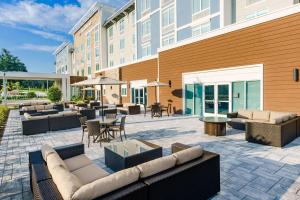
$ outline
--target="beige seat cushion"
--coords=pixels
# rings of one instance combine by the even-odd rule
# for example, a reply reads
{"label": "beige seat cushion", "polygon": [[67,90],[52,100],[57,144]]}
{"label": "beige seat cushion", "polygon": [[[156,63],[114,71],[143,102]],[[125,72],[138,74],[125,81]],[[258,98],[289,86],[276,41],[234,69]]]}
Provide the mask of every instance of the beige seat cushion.
{"label": "beige seat cushion", "polygon": [[82,185],[78,177],[77,177],[62,166],[61,165],[57,165],[59,166],[54,167],[51,174],[52,176],[53,181],[57,187],[60,193],[64,200],[71,200],[73,195]]}
{"label": "beige seat cushion", "polygon": [[238,110],[238,116],[236,117],[241,118],[248,119],[252,119],[253,113],[253,112],[249,110],[245,110],[241,109],[242,110]]}
{"label": "beige seat cushion", "polygon": [[140,171],[140,177],[143,178],[156,174],[170,168],[174,167],[176,162],[176,158],[174,156],[170,155],[171,156],[167,156],[152,160],[142,164],[138,165],[137,166],[137,167]]}
{"label": "beige seat cushion", "polygon": [[176,159],[176,165],[180,165],[197,158],[202,156],[203,154],[203,150],[201,146],[196,146],[194,147],[193,147],[177,152],[173,154],[172,154]]}
{"label": "beige seat cushion", "polygon": [[53,153],[57,153],[56,152],[50,145],[46,144],[44,144],[43,146],[42,144],[41,150],[42,156],[45,162],[46,161],[47,163],[47,156]]}
{"label": "beige seat cushion", "polygon": [[24,113],[24,117],[27,119],[31,119],[33,117],[28,113]]}
{"label": "beige seat cushion", "polygon": [[232,122],[245,123],[249,120],[248,119],[242,118],[231,118],[230,121]]}
{"label": "beige seat cushion", "polygon": [[44,106],[45,110],[49,110],[53,109],[53,105],[46,105]]}
{"label": "beige seat cushion", "polygon": [[44,110],[45,108],[45,106],[43,105],[37,105],[35,106],[36,110]]}
{"label": "beige seat cushion", "polygon": [[91,164],[76,170],[72,172],[72,173],[78,177],[82,184],[84,184],[84,185],[92,182],[98,179],[105,177],[109,175],[109,173],[95,165],[96,164]]}
{"label": "beige seat cushion", "polygon": [[270,111],[261,111],[255,110],[257,111],[253,111],[253,118],[251,119],[256,120],[261,120],[262,122],[266,122],[270,120]]}
{"label": "beige seat cushion", "polygon": [[88,165],[92,164],[92,162],[86,155],[82,154],[81,155],[75,156],[68,159],[65,159],[64,162],[69,170],[72,172],[75,170],[79,169]]}
{"label": "beige seat cushion", "polygon": [[72,116],[77,115],[77,112],[75,111],[71,111],[73,112],[66,112],[62,114],[65,116]]}
{"label": "beige seat cushion", "polygon": [[72,198],[72,199],[81,200],[94,199],[110,192],[118,189],[125,186],[137,181],[139,178],[139,170],[135,167],[131,168],[129,168],[112,174],[85,185],[83,185],[80,189],[75,192]]}
{"label": "beige seat cushion", "polygon": [[47,162],[47,166],[50,173],[51,175],[53,171],[53,169],[57,166],[62,166],[66,169],[68,169],[68,168],[65,163],[60,157],[57,153],[58,152],[56,152],[48,154],[47,158],[46,156]]}

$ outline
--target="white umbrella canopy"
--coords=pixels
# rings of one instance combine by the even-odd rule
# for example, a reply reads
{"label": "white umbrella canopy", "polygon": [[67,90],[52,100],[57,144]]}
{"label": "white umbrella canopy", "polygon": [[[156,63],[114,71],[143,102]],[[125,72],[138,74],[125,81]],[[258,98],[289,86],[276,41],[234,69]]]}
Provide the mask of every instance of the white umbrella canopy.
{"label": "white umbrella canopy", "polygon": [[145,86],[150,87],[155,87],[155,98],[156,104],[158,102],[157,95],[157,87],[161,87],[168,86],[168,84],[156,81],[151,82],[147,83],[147,85]]}

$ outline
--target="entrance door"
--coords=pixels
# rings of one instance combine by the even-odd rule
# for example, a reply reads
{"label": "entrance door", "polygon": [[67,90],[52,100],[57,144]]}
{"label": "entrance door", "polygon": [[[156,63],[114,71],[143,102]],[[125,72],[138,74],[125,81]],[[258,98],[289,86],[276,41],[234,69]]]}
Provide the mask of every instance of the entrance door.
{"label": "entrance door", "polygon": [[217,106],[218,114],[221,115],[226,115],[229,111],[229,84],[221,84],[223,85],[218,85],[217,90],[218,90],[217,93],[218,93]]}
{"label": "entrance door", "polygon": [[132,88],[133,91],[132,96],[133,94],[132,103],[144,105],[145,103],[145,88],[141,87],[143,88]]}
{"label": "entrance door", "polygon": [[229,84],[215,84],[211,85],[205,85],[204,88],[204,110],[206,115],[226,115],[229,111],[230,99],[229,88]]}

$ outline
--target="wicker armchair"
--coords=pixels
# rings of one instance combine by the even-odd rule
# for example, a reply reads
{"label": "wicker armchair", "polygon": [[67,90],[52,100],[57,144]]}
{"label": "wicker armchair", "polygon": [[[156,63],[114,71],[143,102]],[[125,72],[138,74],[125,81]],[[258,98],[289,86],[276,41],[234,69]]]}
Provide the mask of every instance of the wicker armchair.
{"label": "wicker armchair", "polygon": [[88,148],[90,144],[90,137],[93,137],[93,142],[95,142],[99,141],[101,147],[101,142],[109,137],[105,133],[106,128],[102,128],[99,122],[100,121],[87,121],[86,124],[87,124],[88,136]]}
{"label": "wicker armchair", "polygon": [[87,118],[88,117],[84,116],[79,118],[82,130],[82,138],[81,142],[83,142],[83,140],[84,134],[87,129],[87,123],[86,125],[87,119]]}
{"label": "wicker armchair", "polygon": [[126,140],[125,124],[126,116],[123,116],[122,115],[120,124],[111,126],[109,127],[109,131],[113,132],[113,135],[115,135],[115,132],[119,132],[120,134],[121,141],[123,141],[122,136],[122,131]]}

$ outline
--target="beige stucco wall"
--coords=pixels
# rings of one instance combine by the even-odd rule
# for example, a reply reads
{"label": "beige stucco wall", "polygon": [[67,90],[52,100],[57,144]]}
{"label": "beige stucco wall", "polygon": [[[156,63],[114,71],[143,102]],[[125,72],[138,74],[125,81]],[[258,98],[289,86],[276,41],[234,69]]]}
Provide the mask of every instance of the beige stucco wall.
{"label": "beige stucco wall", "polygon": [[[108,67],[110,67],[109,65],[110,61],[114,61],[114,66],[116,66],[120,65],[120,60],[122,56],[125,58],[125,63],[133,62],[136,51],[135,48],[135,22],[134,18],[135,12],[133,11],[131,12],[126,14],[122,19],[124,19],[124,32],[120,34],[120,30],[119,28],[121,19],[113,24],[111,27],[113,27],[113,36],[109,38],[109,26],[106,31],[107,37],[107,41],[108,63]],[[120,49],[120,40],[124,38],[125,40],[125,48],[121,50]],[[109,54],[109,48],[110,44],[113,44],[113,50],[114,48],[113,54]]]}
{"label": "beige stucco wall", "polygon": [[[94,74],[96,70],[96,62],[99,62],[98,61],[95,57],[95,48],[99,45],[100,41],[99,43],[95,43],[95,30],[100,27],[99,25],[101,16],[101,12],[97,11],[76,33],[75,31],[74,37],[75,59],[75,67],[76,75],[79,70],[79,76],[83,75],[81,73],[82,69],[84,69],[84,76],[88,76],[88,66],[91,66],[91,74]],[[87,46],[87,42],[88,34],[90,34],[90,44],[91,44],[89,48]],[[89,51],[91,55],[91,59],[89,62],[87,56]],[[99,32],[99,42],[100,40],[100,30]],[[83,49],[81,49],[81,45],[83,45]],[[101,53],[101,48],[100,50],[100,55]],[[92,76],[88,77],[91,78]]]}

